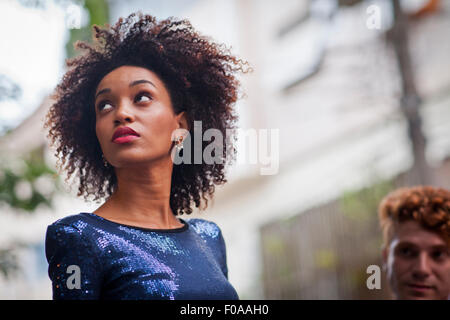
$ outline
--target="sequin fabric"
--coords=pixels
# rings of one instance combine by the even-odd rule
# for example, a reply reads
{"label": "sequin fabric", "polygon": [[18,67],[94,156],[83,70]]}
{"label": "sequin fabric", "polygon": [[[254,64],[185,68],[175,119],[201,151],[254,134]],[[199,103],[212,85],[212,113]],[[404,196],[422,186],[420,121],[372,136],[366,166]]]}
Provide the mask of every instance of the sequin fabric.
{"label": "sequin fabric", "polygon": [[237,292],[228,280],[228,271],[226,261],[226,247],[220,228],[213,222],[202,219],[179,220],[185,225],[181,228],[166,230],[157,230],[124,225],[103,218],[92,213],[84,212],[57,220],[47,227],[45,250],[48,263],[48,274],[52,283],[53,299],[144,299],[235,300],[239,299]]}

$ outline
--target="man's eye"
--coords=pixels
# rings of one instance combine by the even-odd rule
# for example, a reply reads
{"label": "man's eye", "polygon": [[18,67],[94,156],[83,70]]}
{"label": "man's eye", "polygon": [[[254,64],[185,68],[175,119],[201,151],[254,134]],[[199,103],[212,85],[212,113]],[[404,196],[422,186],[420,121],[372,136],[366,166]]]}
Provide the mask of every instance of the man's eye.
{"label": "man's eye", "polygon": [[442,259],[445,255],[447,253],[443,252],[445,251],[440,250],[432,252],[432,257],[435,259]]}
{"label": "man's eye", "polygon": [[151,98],[149,94],[145,93],[141,93],[137,95],[136,94],[135,101],[136,102],[147,102],[151,100]]}
{"label": "man's eye", "polygon": [[414,252],[413,251],[411,248],[406,247],[399,249],[399,253],[404,256],[412,256]]}

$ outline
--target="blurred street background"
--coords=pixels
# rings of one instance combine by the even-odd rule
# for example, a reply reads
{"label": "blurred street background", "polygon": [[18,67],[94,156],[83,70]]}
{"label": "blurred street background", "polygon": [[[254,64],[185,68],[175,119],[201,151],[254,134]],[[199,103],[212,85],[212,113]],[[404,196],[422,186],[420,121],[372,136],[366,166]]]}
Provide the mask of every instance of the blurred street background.
{"label": "blurred street background", "polygon": [[[241,77],[245,98],[237,103],[241,129],[279,129],[279,164],[277,174],[261,175],[263,164],[241,163],[230,169],[229,182],[216,190],[215,198],[207,210],[183,218],[199,217],[219,223],[226,241],[229,276],[241,299],[386,299],[391,296],[383,276],[381,289],[368,290],[366,283],[368,265],[381,265],[382,238],[377,219],[377,207],[381,198],[394,188],[420,184],[450,187],[450,0],[251,0],[0,0],[0,216],[0,299],[51,299],[51,284],[47,274],[44,246],[46,226],[59,218],[81,212],[92,212],[102,204],[85,202],[76,197],[76,187],[65,184],[64,177],[56,172],[54,152],[48,145],[43,127],[44,117],[52,102],[49,97],[65,71],[64,59],[74,56],[73,41],[91,39],[91,24],[115,23],[118,19],[138,10],[161,19],[171,16],[189,19],[197,30],[230,47],[232,52],[250,63],[255,72]],[[252,146],[240,139],[238,152],[244,157]]]}

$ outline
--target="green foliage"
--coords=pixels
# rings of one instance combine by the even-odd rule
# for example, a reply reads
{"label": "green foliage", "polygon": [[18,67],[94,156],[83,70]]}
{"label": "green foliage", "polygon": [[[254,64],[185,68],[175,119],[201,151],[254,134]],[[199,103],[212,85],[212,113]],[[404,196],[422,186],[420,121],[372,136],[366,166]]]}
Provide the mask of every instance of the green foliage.
{"label": "green foliage", "polygon": [[[43,148],[30,152],[25,158],[18,158],[8,154],[0,154],[0,204],[18,211],[32,214],[40,206],[47,206],[51,208],[53,196],[61,187],[61,183],[56,172],[46,165],[43,155]],[[69,0],[69,2],[81,4],[89,12],[89,23],[81,29],[70,29],[70,39],[66,45],[67,59],[75,56],[73,45],[76,40],[88,41],[91,36],[91,28],[93,24],[103,25],[109,21],[109,9],[107,0]],[[27,244],[11,243],[6,247],[0,247],[0,275],[8,278],[20,271],[16,254],[19,247],[25,247]],[[20,93],[20,88],[11,83],[7,83],[4,76],[0,81],[0,100],[8,98],[17,98]],[[25,6],[45,10],[47,1],[39,0],[19,0],[19,3]],[[0,127],[4,135],[14,130],[2,123]],[[67,0],[53,0],[61,5],[67,5]]]}
{"label": "green foliage", "polygon": [[355,191],[345,192],[339,200],[340,210],[349,218],[353,220],[357,220],[362,222],[371,220],[377,217],[376,213],[380,202],[384,196],[394,189],[394,183],[390,180],[382,181],[375,184],[370,187]]}
{"label": "green foliage", "polygon": [[25,247],[25,244],[17,242],[12,244],[7,248],[0,248],[0,273],[4,278],[9,279],[18,274],[20,270],[18,263],[17,255],[16,253],[19,248]]}
{"label": "green foliage", "polygon": [[[61,183],[57,174],[51,168],[47,166],[42,155],[42,148],[30,152],[25,158],[14,158],[8,155],[8,162],[4,153],[1,157],[0,168],[0,204],[10,208],[19,210],[24,213],[32,213],[40,206],[45,206],[52,207],[52,200],[54,195],[61,187]],[[27,246],[23,243],[14,242],[0,248],[0,274],[8,279],[20,271],[16,253],[19,248]]]}
{"label": "green foliage", "polygon": [[77,55],[77,53],[74,48],[74,43],[79,40],[82,41],[87,41],[91,39],[91,29],[94,24],[99,25],[103,25],[109,21],[109,8],[107,0],[85,0],[83,4],[89,15],[89,21],[87,25],[82,27],[78,29],[70,29],[70,37],[66,45],[66,50],[67,58],[71,58]]}
{"label": "green foliage", "polygon": [[9,159],[9,163],[3,162],[0,165],[0,202],[8,205],[9,207],[19,209],[31,213],[39,206],[43,204],[50,207],[52,206],[52,198],[54,194],[60,187],[60,182],[55,171],[48,167],[45,163],[42,156],[36,150],[23,159]]}

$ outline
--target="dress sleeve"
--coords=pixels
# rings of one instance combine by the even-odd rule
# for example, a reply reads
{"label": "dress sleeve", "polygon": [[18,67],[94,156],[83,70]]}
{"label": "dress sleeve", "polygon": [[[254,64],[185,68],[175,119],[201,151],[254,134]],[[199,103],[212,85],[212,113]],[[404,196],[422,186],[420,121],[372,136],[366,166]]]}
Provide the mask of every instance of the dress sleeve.
{"label": "dress sleeve", "polygon": [[221,256],[220,263],[222,271],[227,279],[228,279],[228,271],[227,264],[226,251],[226,247],[224,239],[221,231],[219,227],[219,232],[218,236],[220,252],[221,253],[220,258]]}
{"label": "dress sleeve", "polygon": [[45,251],[48,264],[48,274],[52,284],[53,300],[71,299],[99,299],[100,295],[101,281],[101,266],[98,262],[98,257],[92,247],[77,228],[67,225],[55,223],[47,227],[45,246]]}

